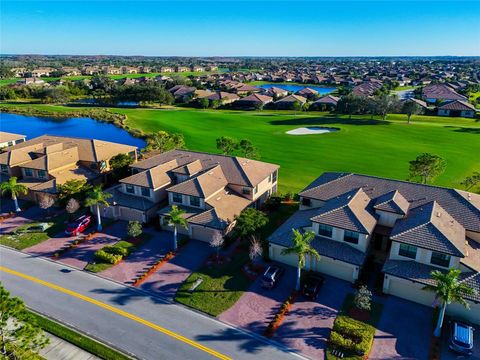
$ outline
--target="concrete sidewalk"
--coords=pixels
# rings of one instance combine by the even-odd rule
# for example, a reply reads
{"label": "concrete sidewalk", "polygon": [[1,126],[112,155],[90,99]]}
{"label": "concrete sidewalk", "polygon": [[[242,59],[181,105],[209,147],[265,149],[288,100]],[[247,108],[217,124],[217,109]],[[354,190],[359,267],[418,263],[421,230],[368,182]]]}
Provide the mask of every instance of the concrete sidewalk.
{"label": "concrete sidewalk", "polygon": [[47,333],[47,335],[50,339],[50,343],[43,349],[38,353],[43,357],[48,360],[99,360],[101,359],[80,348],[54,335]]}

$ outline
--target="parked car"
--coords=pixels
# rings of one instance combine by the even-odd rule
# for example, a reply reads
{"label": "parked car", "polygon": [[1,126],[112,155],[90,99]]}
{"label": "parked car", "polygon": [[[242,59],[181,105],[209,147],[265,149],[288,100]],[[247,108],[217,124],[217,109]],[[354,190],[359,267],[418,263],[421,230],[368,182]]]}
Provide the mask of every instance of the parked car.
{"label": "parked car", "polygon": [[269,266],[265,272],[262,277],[262,287],[267,288],[273,288],[281,277],[283,275],[284,269],[280,267],[276,266]]}
{"label": "parked car", "polygon": [[86,230],[91,222],[92,218],[91,215],[83,215],[77,219],[73,222],[67,225],[67,230],[66,228],[65,234],[71,236],[75,236],[81,233]]}
{"label": "parked car", "polygon": [[473,342],[473,336],[474,328],[462,321],[454,320],[451,324],[449,344],[449,348],[455,352],[464,355],[472,356]]}
{"label": "parked car", "polygon": [[323,276],[315,274],[308,274],[303,284],[302,291],[303,295],[308,298],[312,299],[316,299],[317,296],[325,280]]}

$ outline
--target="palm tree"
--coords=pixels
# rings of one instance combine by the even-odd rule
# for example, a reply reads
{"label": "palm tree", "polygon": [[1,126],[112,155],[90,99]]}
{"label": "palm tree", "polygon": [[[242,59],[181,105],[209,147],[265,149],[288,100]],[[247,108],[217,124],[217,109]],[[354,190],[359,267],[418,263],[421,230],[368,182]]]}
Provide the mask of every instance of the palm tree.
{"label": "palm tree", "polygon": [[282,253],[283,255],[294,254],[298,256],[297,278],[296,285],[296,291],[300,291],[300,284],[301,270],[305,265],[306,259],[306,255],[312,256],[319,261],[320,257],[317,251],[310,246],[310,244],[315,237],[315,233],[313,231],[309,231],[304,233],[292,228],[293,236],[292,240],[293,244],[290,248],[283,249]]}
{"label": "palm tree", "polygon": [[436,327],[434,332],[434,336],[439,337],[441,334],[441,330],[447,305],[451,304],[453,302],[459,303],[468,309],[469,307],[468,303],[464,300],[463,296],[468,295],[473,295],[475,291],[463,281],[459,281],[459,277],[462,272],[458,269],[450,269],[447,273],[437,270],[431,272],[431,278],[435,281],[435,285],[427,285],[422,289],[434,292],[436,295],[436,299],[441,301],[441,307]]}
{"label": "palm tree", "polygon": [[0,191],[2,195],[9,193],[11,194],[11,197],[14,202],[16,212],[20,212],[21,210],[18,204],[17,196],[20,195],[25,195],[28,193],[28,189],[26,186],[17,183],[17,177],[11,177],[9,180],[0,184]]}
{"label": "palm tree", "polygon": [[96,206],[97,215],[97,231],[101,231],[102,229],[100,211],[100,205],[107,207],[110,205],[107,201],[108,198],[112,197],[112,194],[106,192],[102,192],[102,188],[101,185],[97,185],[91,190],[87,193],[87,197],[84,203],[86,207]]}
{"label": "palm tree", "polygon": [[185,214],[185,211],[179,208],[175,205],[174,204],[168,214],[168,221],[169,225],[174,227],[174,251],[178,250],[177,249],[177,226],[181,226],[185,228],[186,229],[188,229],[188,223],[186,219],[182,216]]}

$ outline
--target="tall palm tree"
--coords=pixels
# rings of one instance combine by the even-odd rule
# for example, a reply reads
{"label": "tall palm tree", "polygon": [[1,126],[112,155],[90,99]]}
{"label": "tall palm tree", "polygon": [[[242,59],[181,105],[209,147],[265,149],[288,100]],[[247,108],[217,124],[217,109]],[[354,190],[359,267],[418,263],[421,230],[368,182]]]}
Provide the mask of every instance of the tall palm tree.
{"label": "tall palm tree", "polygon": [[97,185],[91,190],[87,193],[87,197],[84,203],[86,207],[95,206],[97,215],[97,231],[101,231],[102,229],[100,211],[100,205],[107,207],[110,205],[107,201],[108,198],[112,197],[112,194],[106,192],[102,192],[102,188],[101,185]]}
{"label": "tall palm tree", "polygon": [[17,183],[17,177],[10,177],[9,180],[0,184],[0,191],[2,195],[9,193],[11,194],[11,197],[14,202],[16,212],[20,212],[21,210],[18,204],[17,196],[20,195],[25,195],[28,193],[28,189],[26,186]]}
{"label": "tall palm tree", "polygon": [[441,306],[436,328],[435,327],[434,336],[439,337],[441,333],[446,307],[453,302],[459,303],[468,309],[469,307],[468,303],[464,300],[463,296],[468,295],[472,295],[476,292],[463,281],[458,280],[461,273],[460,269],[451,269],[447,272],[443,272],[438,270],[431,271],[431,278],[435,281],[435,285],[427,285],[422,289],[434,292],[437,300],[441,301]]}
{"label": "tall palm tree", "polygon": [[168,224],[174,227],[174,250],[177,250],[177,226],[181,226],[185,228],[186,229],[188,229],[188,223],[186,219],[182,216],[185,214],[185,211],[179,208],[175,205],[173,205],[169,213],[168,214]]}
{"label": "tall palm tree", "polygon": [[296,285],[296,290],[299,291],[300,287],[301,270],[305,265],[306,259],[306,255],[312,256],[319,261],[320,257],[317,251],[310,246],[310,244],[315,237],[315,233],[313,231],[309,231],[304,233],[292,228],[293,236],[292,240],[293,244],[290,248],[285,248],[282,252],[283,255],[294,254],[298,256],[297,278]]}

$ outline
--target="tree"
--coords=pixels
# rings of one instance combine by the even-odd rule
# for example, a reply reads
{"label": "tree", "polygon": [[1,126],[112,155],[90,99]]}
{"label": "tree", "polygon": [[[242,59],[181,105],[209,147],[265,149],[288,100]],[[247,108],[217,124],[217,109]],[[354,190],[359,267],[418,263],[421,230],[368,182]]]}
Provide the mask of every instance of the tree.
{"label": "tree", "polygon": [[12,177],[7,180],[7,181],[0,184],[0,191],[2,195],[9,194],[10,194],[13,201],[14,201],[15,209],[16,212],[20,212],[21,210],[18,204],[17,196],[21,195],[25,195],[28,193],[28,189],[26,186],[17,183],[17,177]]}
{"label": "tree", "polygon": [[427,285],[422,289],[434,292],[436,295],[436,299],[441,302],[441,306],[436,328],[435,327],[434,335],[438,338],[441,334],[441,330],[443,323],[446,307],[451,303],[456,302],[462,305],[468,309],[469,307],[468,303],[464,300],[463,296],[475,294],[475,291],[463,281],[458,280],[461,273],[460,269],[449,269],[449,272],[443,272],[439,270],[435,270],[431,272],[431,278],[434,280],[435,284],[431,285]]}
{"label": "tree", "polygon": [[229,137],[223,136],[221,137],[216,139],[217,149],[221,150],[223,155],[231,155],[235,152],[234,151],[238,149],[238,142],[236,139]]}
{"label": "tree", "polygon": [[249,257],[252,262],[255,263],[258,258],[262,256],[263,250],[262,245],[258,239],[254,236],[252,236],[249,251]]}
{"label": "tree", "polygon": [[130,155],[121,153],[112,157],[109,162],[110,168],[112,169],[114,177],[117,179],[125,178],[128,174],[128,167],[132,164],[134,160]]}
{"label": "tree", "polygon": [[69,99],[69,94],[67,90],[63,87],[50,87],[52,88],[47,88],[43,89],[38,93],[38,97],[45,103],[64,103],[68,101]]}
{"label": "tree", "polygon": [[127,233],[130,238],[136,238],[140,236],[143,232],[142,226],[140,222],[138,221],[129,221],[128,224],[127,229]]}
{"label": "tree", "polygon": [[158,131],[158,132],[151,134],[147,137],[147,150],[157,150],[161,152],[161,153],[178,148],[184,148],[185,144],[184,138],[182,134],[170,134],[165,131]]}
{"label": "tree", "polygon": [[167,214],[168,220],[169,225],[174,227],[174,251],[176,251],[178,246],[177,241],[177,227],[180,226],[185,227],[183,228],[188,229],[188,223],[186,219],[184,217],[185,211],[179,208],[175,205],[173,205],[171,209]]}
{"label": "tree", "polygon": [[71,218],[73,214],[79,210],[80,206],[79,202],[74,198],[70,198],[67,203],[66,208],[67,213],[68,213],[70,218]]}
{"label": "tree", "polygon": [[383,94],[377,97],[376,97],[374,101],[376,105],[376,114],[381,115],[383,120],[385,120],[388,113],[390,112],[394,112],[398,111],[399,107],[399,102],[397,97],[395,96]]}
{"label": "tree", "polygon": [[367,286],[363,285],[357,291],[354,298],[354,306],[361,310],[365,310],[369,311],[371,308],[371,303],[372,293],[368,290]]}
{"label": "tree", "polygon": [[467,190],[478,187],[480,184],[480,171],[476,171],[471,175],[466,177],[461,183],[466,189]]}
{"label": "tree", "polygon": [[74,179],[70,179],[72,180],[68,180],[63,184],[57,186],[59,201],[60,199],[63,203],[69,199],[73,198],[77,200],[82,201],[85,197],[87,192],[93,189],[91,185],[87,184],[86,180]]}
{"label": "tree", "polygon": [[2,359],[28,359],[33,357],[32,355],[37,353],[48,344],[49,340],[45,335],[43,331],[37,324],[34,318],[27,310],[22,300],[17,297],[11,297],[9,292],[0,284],[0,349]]}
{"label": "tree", "polygon": [[202,97],[204,98],[199,98],[197,101],[200,107],[204,109],[207,109],[209,107],[210,103],[209,99],[206,97]]}
{"label": "tree", "polygon": [[367,98],[358,96],[352,93],[348,93],[350,94],[341,97],[337,104],[336,111],[342,114],[348,114],[351,120],[352,114],[364,114],[368,108],[368,102]]}
{"label": "tree", "polygon": [[292,106],[292,110],[294,110],[295,117],[297,114],[297,112],[302,110],[302,103],[301,105],[300,101],[297,100],[293,102],[291,106]]}
{"label": "tree", "polygon": [[403,103],[402,109],[402,113],[405,113],[407,116],[407,120],[408,124],[410,124],[410,120],[412,115],[419,114],[423,111],[421,107],[415,102],[411,100],[408,100]]}
{"label": "tree", "polygon": [[42,209],[47,211],[47,215],[49,213],[49,209],[54,205],[55,201],[55,200],[53,197],[53,196],[46,194],[41,194],[39,200],[39,207]]}
{"label": "tree", "polygon": [[259,155],[257,150],[253,145],[251,141],[247,139],[241,139],[239,143],[238,142],[238,147],[243,153],[244,157],[252,159],[258,159]]}
{"label": "tree", "polygon": [[416,159],[409,162],[410,166],[409,168],[410,174],[410,178],[415,178],[420,177],[423,184],[426,184],[428,180],[433,179],[442,173],[443,173],[446,167],[446,161],[442,158],[436,155],[426,153],[419,155]]}
{"label": "tree", "polygon": [[305,265],[306,259],[306,255],[309,255],[319,260],[320,256],[316,250],[312,248],[310,244],[315,237],[315,233],[313,231],[309,231],[302,233],[296,229],[292,229],[293,234],[292,241],[292,246],[283,250],[282,254],[286,255],[291,254],[296,254],[298,257],[297,278],[295,290],[298,291],[300,290],[300,286],[301,270]]}
{"label": "tree", "polygon": [[219,252],[224,243],[224,238],[219,232],[215,232],[210,242],[210,246],[216,249],[216,256],[218,262],[219,256]]}
{"label": "tree", "polygon": [[100,210],[100,205],[107,207],[110,205],[107,201],[108,198],[112,197],[112,194],[106,192],[102,192],[102,188],[101,185],[97,185],[90,190],[87,194],[87,198],[85,200],[85,207],[95,207],[97,216],[97,232],[102,230]]}
{"label": "tree", "polygon": [[253,208],[247,208],[241,212],[239,216],[235,216],[235,221],[234,234],[240,238],[245,239],[255,234],[260,229],[268,223],[268,219],[266,215],[260,211]]}

